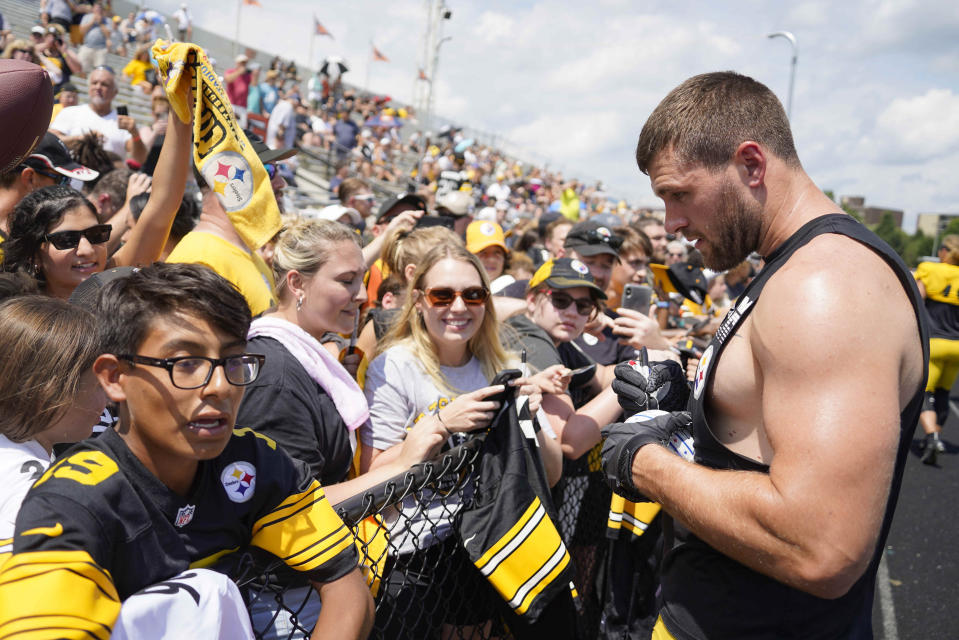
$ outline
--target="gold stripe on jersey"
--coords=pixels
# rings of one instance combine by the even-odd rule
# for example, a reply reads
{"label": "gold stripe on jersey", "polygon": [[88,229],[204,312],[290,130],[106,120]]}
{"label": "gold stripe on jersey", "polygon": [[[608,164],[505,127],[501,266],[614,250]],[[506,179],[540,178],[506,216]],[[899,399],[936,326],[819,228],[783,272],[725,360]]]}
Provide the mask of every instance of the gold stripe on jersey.
{"label": "gold stripe on jersey", "polygon": [[231,553],[238,551],[240,547],[233,547],[235,548],[221,550],[205,557],[194,561],[190,563],[189,567],[194,569],[197,568],[206,568],[216,563],[221,558]]}
{"label": "gold stripe on jersey", "polygon": [[79,550],[67,551],[58,550],[15,553],[0,569],[0,638],[100,638],[107,640],[120,609],[120,599],[109,572],[98,566],[87,552]]}
{"label": "gold stripe on jersey", "polygon": [[629,501],[615,493],[611,497],[610,509],[607,524],[607,528],[614,531],[625,530],[637,537],[642,535],[662,508],[658,503],[637,503]]}
{"label": "gold stripe on jersey", "polygon": [[256,437],[263,439],[273,450],[276,450],[276,442],[272,439],[262,433],[255,431],[247,427],[245,428],[234,429],[233,434],[236,436],[241,437],[247,434],[251,434]]}
{"label": "gold stripe on jersey", "polygon": [[570,557],[555,526],[538,498],[534,498],[529,507],[509,531],[492,545],[474,564],[519,615],[524,614],[538,595],[557,578],[569,563]]}
{"label": "gold stripe on jersey", "polygon": [[285,500],[275,509],[254,524],[251,543],[283,559],[290,567],[300,571],[309,571],[319,567],[353,545],[352,534],[328,502],[318,482],[314,480],[305,492],[292,495]]}

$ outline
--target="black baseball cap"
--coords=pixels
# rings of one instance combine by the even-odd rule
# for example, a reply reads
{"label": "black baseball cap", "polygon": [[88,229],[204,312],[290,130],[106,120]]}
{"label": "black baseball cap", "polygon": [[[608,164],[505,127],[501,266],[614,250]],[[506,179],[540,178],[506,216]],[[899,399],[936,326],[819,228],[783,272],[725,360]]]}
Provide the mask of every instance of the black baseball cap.
{"label": "black baseball cap", "polygon": [[284,160],[289,158],[297,154],[298,150],[294,148],[289,148],[271,149],[262,139],[259,135],[248,129],[244,131],[254,151],[264,165]]}
{"label": "black baseball cap", "polygon": [[527,292],[532,290],[544,283],[554,289],[563,289],[579,287],[586,287],[597,297],[601,299],[607,299],[607,294],[595,284],[587,266],[581,261],[571,258],[550,259],[539,267],[529,282]]}
{"label": "black baseball cap", "polygon": [[680,262],[669,266],[667,271],[667,275],[671,283],[678,293],[698,304],[703,304],[708,290],[707,282],[702,270],[686,262]]}
{"label": "black baseball cap", "polygon": [[54,134],[47,132],[32,153],[23,160],[23,164],[36,169],[43,168],[54,171],[62,175],[85,182],[94,180],[100,175],[98,171],[89,168],[75,161],[62,141]]}
{"label": "black baseball cap", "polygon": [[621,237],[615,234],[607,227],[591,220],[574,224],[567,235],[564,244],[564,248],[572,249],[583,256],[591,256],[601,254],[608,254],[618,258],[618,253],[623,241]]}
{"label": "black baseball cap", "polygon": [[139,267],[124,266],[110,269],[92,275],[77,286],[69,297],[69,302],[91,312],[95,312],[98,296],[101,289],[114,280],[125,278],[138,271]]}
{"label": "black baseball cap", "polygon": [[384,202],[379,209],[376,216],[376,222],[378,223],[387,221],[393,217],[392,212],[398,205],[406,203],[414,206],[414,210],[427,210],[427,201],[423,196],[413,193],[403,193]]}

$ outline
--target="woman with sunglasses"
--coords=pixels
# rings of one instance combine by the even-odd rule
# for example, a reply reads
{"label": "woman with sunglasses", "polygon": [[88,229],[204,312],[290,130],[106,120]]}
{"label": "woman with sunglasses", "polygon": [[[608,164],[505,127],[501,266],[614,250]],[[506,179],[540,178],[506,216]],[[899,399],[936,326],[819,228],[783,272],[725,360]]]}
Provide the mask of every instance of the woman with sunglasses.
{"label": "woman with sunglasses", "polygon": [[111,256],[107,255],[107,245],[112,229],[111,225],[100,224],[92,203],[76,190],[64,185],[44,187],[29,194],[18,203],[10,217],[10,236],[3,244],[3,270],[9,272],[22,271],[37,279],[44,293],[67,300],[74,289],[91,275],[115,266],[143,266],[156,261],[163,251],[173,220],[182,200],[192,145],[192,124],[182,122],[170,111],[166,137],[156,167],[151,196],[125,244]]}
{"label": "woman with sunglasses", "polygon": [[[519,365],[502,346],[485,270],[480,261],[460,244],[435,245],[416,265],[401,314],[367,372],[365,391],[370,407],[370,422],[361,428],[361,470],[375,469],[397,457],[405,440],[423,433],[438,434],[452,446],[464,441],[463,433],[487,427],[501,404],[488,398],[504,388],[488,384],[499,371]],[[407,569],[387,576],[384,587],[388,595],[381,603],[376,625],[383,637],[437,637],[442,623],[460,626],[482,624],[491,611],[478,604],[490,589],[468,561],[460,566],[452,533],[452,519],[461,505],[457,496],[447,496],[404,511],[388,524],[391,546],[397,551],[396,564]],[[560,461],[557,443],[540,431],[540,448],[547,470]],[[425,613],[417,619],[404,619],[404,613],[414,606]],[[534,390],[517,381],[521,393]],[[447,612],[454,612],[454,619],[441,619]],[[433,569],[440,564],[444,569],[434,574]],[[416,582],[407,578],[419,574]]]}
{"label": "woman with sunglasses", "polygon": [[[600,442],[600,428],[617,419],[621,411],[615,394],[606,382],[611,376],[611,368],[598,366],[571,342],[581,334],[588,321],[598,313],[600,301],[607,295],[595,284],[587,266],[577,259],[559,258],[544,263],[529,282],[526,299],[527,310],[524,315],[508,319],[507,323],[515,333],[513,348],[526,350],[529,364],[536,370],[553,372],[552,376],[571,386],[563,392],[544,394],[542,407],[559,436],[564,456],[574,461]],[[571,373],[582,369],[580,374],[571,379]]]}

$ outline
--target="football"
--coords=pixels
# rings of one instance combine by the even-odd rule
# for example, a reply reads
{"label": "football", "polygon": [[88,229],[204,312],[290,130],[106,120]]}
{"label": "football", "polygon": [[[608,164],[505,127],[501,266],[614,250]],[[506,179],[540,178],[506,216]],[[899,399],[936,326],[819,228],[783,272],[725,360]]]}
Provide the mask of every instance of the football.
{"label": "football", "polygon": [[53,105],[53,90],[49,76],[42,67],[22,60],[2,59],[0,63],[0,141],[0,176],[15,167],[30,153],[49,127]]}

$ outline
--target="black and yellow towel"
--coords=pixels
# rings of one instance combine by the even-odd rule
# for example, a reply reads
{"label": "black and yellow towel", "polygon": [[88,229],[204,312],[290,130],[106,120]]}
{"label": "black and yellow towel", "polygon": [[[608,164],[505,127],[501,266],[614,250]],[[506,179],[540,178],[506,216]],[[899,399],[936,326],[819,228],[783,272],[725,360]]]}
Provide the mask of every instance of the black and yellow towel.
{"label": "black and yellow towel", "polygon": [[184,122],[190,121],[189,87],[194,85],[196,99],[193,108],[194,163],[209,186],[214,190],[238,233],[249,248],[255,250],[271,239],[281,228],[280,212],[266,170],[235,118],[232,107],[208,58],[202,48],[190,43],[168,43],[158,39],[151,51],[157,62],[159,74],[174,113]]}
{"label": "black and yellow towel", "polygon": [[642,536],[646,530],[661,510],[661,506],[656,503],[638,503],[632,502],[613,492],[611,499],[610,509],[607,522],[607,537],[613,539],[624,537],[628,539]]}
{"label": "black and yellow towel", "polygon": [[479,482],[471,505],[464,512],[459,524],[460,539],[470,559],[517,615],[529,622],[535,621],[550,602],[561,594],[568,593],[573,574],[570,556],[555,525],[542,466],[531,453],[520,426],[515,400],[506,403],[491,426],[478,461]]}

